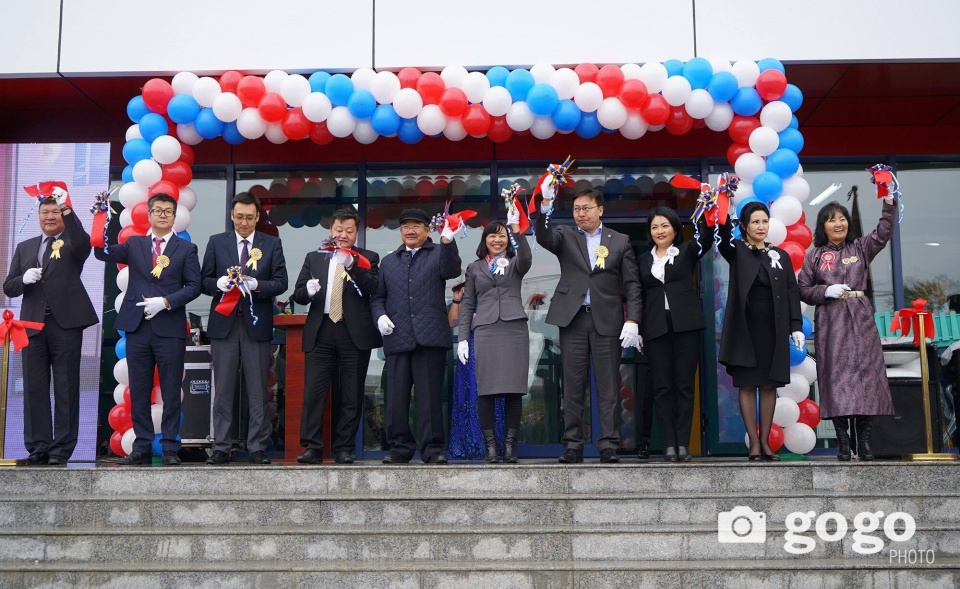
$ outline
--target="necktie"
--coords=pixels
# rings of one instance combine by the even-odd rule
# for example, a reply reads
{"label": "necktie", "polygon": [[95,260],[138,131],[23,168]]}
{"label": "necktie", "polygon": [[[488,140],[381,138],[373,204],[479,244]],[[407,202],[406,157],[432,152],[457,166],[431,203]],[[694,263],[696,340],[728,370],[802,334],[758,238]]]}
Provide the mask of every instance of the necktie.
{"label": "necktie", "polygon": [[344,266],[339,262],[337,262],[334,271],[335,277],[331,294],[329,313],[330,319],[335,323],[339,322],[343,316],[343,292],[344,288],[343,281],[345,274]]}
{"label": "necktie", "polygon": [[152,254],[152,258],[153,266],[155,267],[157,262],[157,258],[162,254],[161,249],[161,245],[164,241],[163,238],[153,238],[154,248]]}
{"label": "necktie", "polygon": [[248,261],[250,257],[248,247],[249,242],[247,239],[243,239],[241,243],[242,243],[243,247],[240,257],[240,264],[241,268],[245,268]]}
{"label": "necktie", "polygon": [[55,238],[48,236],[44,238],[44,246],[42,255],[40,259],[40,267],[42,268],[50,258],[52,253],[52,243]]}

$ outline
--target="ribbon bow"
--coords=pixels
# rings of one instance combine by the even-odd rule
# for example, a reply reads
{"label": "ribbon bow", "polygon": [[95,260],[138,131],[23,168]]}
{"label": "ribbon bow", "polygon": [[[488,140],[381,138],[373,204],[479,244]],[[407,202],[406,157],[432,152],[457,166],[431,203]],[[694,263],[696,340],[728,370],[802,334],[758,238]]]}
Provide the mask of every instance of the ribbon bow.
{"label": "ribbon bow", "polygon": [[[340,247],[334,239],[330,238],[325,238],[321,244],[321,246],[317,251],[320,253],[324,253],[331,257],[338,251],[342,251],[358,257],[357,265],[362,269],[370,269],[371,267],[369,260],[359,253],[349,248]],[[348,271],[344,267],[344,280],[352,284],[358,295],[362,297],[363,295],[359,287]]]}
{"label": "ribbon bow", "polygon": [[26,330],[29,329],[42,330],[45,323],[15,320],[13,312],[9,310],[4,310],[2,316],[3,321],[0,325],[0,339],[6,340],[7,334],[9,334],[10,340],[14,346],[14,350],[18,352],[25,347],[29,345],[29,339]]}
{"label": "ribbon bow", "polygon": [[111,207],[110,196],[119,188],[115,188],[110,191],[101,191],[95,195],[93,204],[90,208],[90,211],[93,216],[91,231],[90,244],[92,247],[103,248],[105,252],[108,252],[108,245],[107,241],[108,233],[108,226],[113,214],[117,214]]}
{"label": "ribbon bow", "polygon": [[541,185],[545,179],[552,176],[551,185],[560,188],[568,186],[573,183],[568,174],[568,171],[576,161],[568,155],[562,164],[557,164],[552,163],[548,165],[547,171],[539,177],[528,202],[528,214],[533,214],[535,211],[535,198],[541,191]]}
{"label": "ribbon bow", "polygon": [[909,335],[912,327],[914,332],[913,345],[918,347],[921,345],[919,332],[920,322],[923,322],[924,333],[925,337],[935,338],[935,327],[932,313],[924,308],[927,302],[925,299],[917,299],[912,302],[912,308],[905,308],[898,311],[895,315],[891,323],[890,331],[900,331],[903,336]]}
{"label": "ribbon bow", "polygon": [[[519,231],[521,235],[525,234],[530,225],[529,219],[519,198],[519,194],[525,190],[517,182],[510,186],[501,190],[501,196],[505,203],[507,210],[511,213],[515,211],[519,212]],[[513,241],[513,237],[511,234],[511,241]],[[515,242],[513,247],[517,247]]]}
{"label": "ribbon bow", "polygon": [[[55,198],[59,196],[66,196],[65,206],[72,208],[67,185],[61,181],[45,181],[29,186],[23,187],[29,196],[36,198],[38,202],[38,207],[41,202],[48,198]],[[22,221],[18,230],[18,233],[22,232],[33,211],[32,207],[26,216]]]}
{"label": "ribbon bow", "polygon": [[439,234],[447,221],[452,231],[457,231],[462,225],[463,237],[466,237],[466,226],[465,222],[477,215],[476,211],[467,209],[456,213],[450,213],[451,200],[446,200],[444,211],[435,215],[431,221],[430,226],[431,231],[436,230]]}
{"label": "ribbon bow", "polygon": [[877,163],[868,170],[871,174],[871,183],[875,184],[877,188],[877,199],[883,198],[894,197],[899,201],[899,216],[898,223],[902,222],[904,216],[905,208],[903,201],[903,196],[899,188],[899,183],[892,171],[892,167],[881,163]]}
{"label": "ribbon bow", "polygon": [[228,284],[228,291],[222,295],[221,300],[215,308],[215,311],[223,315],[228,316],[233,313],[241,297],[250,297],[250,313],[253,321],[253,325],[257,325],[258,317],[254,314],[253,307],[253,297],[245,281],[242,277],[242,268],[239,266],[232,266],[227,268],[226,274],[229,279]]}
{"label": "ribbon bow", "polygon": [[687,190],[700,190],[691,219],[694,223],[696,240],[701,254],[699,222],[702,218],[707,226],[714,228],[714,243],[719,244],[719,236],[718,227],[727,222],[730,203],[739,185],[739,177],[733,174],[722,173],[719,178],[717,188],[713,188],[710,184],[702,182],[693,177],[676,173],[670,181],[671,185],[677,188]]}

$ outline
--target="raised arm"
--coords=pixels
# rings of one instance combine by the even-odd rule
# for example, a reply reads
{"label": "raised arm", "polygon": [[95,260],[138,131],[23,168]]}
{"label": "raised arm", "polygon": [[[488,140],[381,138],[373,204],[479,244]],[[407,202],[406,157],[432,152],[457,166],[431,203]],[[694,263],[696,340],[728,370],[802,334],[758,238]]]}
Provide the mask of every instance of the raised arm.
{"label": "raised arm", "polygon": [[732,218],[728,216],[727,221],[723,224],[719,226],[720,240],[718,247],[721,254],[728,263],[733,264],[735,259],[736,246],[732,243],[733,227],[733,222]]}
{"label": "raised arm", "polygon": [[892,237],[893,233],[893,220],[897,207],[893,199],[884,199],[880,220],[876,228],[869,234],[859,238],[864,252],[867,258],[867,262],[871,262],[884,248]]}
{"label": "raised arm", "polygon": [[462,262],[459,253],[456,238],[448,243],[439,243],[440,253],[440,274],[442,279],[446,280],[458,277],[461,272]]}
{"label": "raised arm", "polygon": [[537,243],[556,255],[560,252],[563,240],[563,236],[558,228],[550,229],[547,226],[547,215],[541,210],[535,222],[535,233]]}
{"label": "raised arm", "polygon": [[85,230],[77,215],[69,208],[65,208],[63,216],[65,231],[71,242],[71,254],[75,261],[82,264],[88,258],[91,251],[90,236]]}

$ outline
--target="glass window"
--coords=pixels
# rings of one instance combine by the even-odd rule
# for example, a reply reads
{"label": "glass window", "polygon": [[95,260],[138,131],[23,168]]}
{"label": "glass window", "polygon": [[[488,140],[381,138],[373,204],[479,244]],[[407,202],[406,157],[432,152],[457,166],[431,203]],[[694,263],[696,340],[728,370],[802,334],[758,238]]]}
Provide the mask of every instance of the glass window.
{"label": "glass window", "polygon": [[[225,229],[225,209],[228,203],[227,194],[227,185],[224,173],[220,172],[196,172],[189,186],[197,195],[196,204],[191,213],[190,225],[187,229],[191,242],[197,246],[199,260],[202,265],[205,249],[210,237],[215,234],[222,233]],[[201,295],[186,306],[187,312],[201,316],[203,326],[207,326],[210,310],[211,298],[205,295]]]}

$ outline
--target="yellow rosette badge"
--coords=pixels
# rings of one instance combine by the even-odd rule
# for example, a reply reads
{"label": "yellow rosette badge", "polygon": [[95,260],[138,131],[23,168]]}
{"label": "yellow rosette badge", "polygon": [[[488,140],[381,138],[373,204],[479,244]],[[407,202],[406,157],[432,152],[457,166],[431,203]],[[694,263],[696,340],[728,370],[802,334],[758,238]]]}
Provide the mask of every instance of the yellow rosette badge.
{"label": "yellow rosette badge", "polygon": [[170,265],[170,259],[165,255],[161,255],[157,257],[156,264],[151,273],[154,276],[158,278],[161,276],[162,270]]}
{"label": "yellow rosette badge", "polygon": [[52,251],[51,258],[56,259],[60,259],[61,257],[60,250],[63,246],[65,242],[61,239],[56,239],[51,245]]}
{"label": "yellow rosette badge", "polygon": [[595,251],[597,258],[596,267],[601,269],[605,269],[605,258],[609,255],[609,251],[606,247],[601,245],[597,247]]}
{"label": "yellow rosette badge", "polygon": [[252,268],[252,270],[257,271],[257,263],[263,256],[262,251],[258,248],[253,248],[250,253],[250,259],[246,262],[245,267]]}

